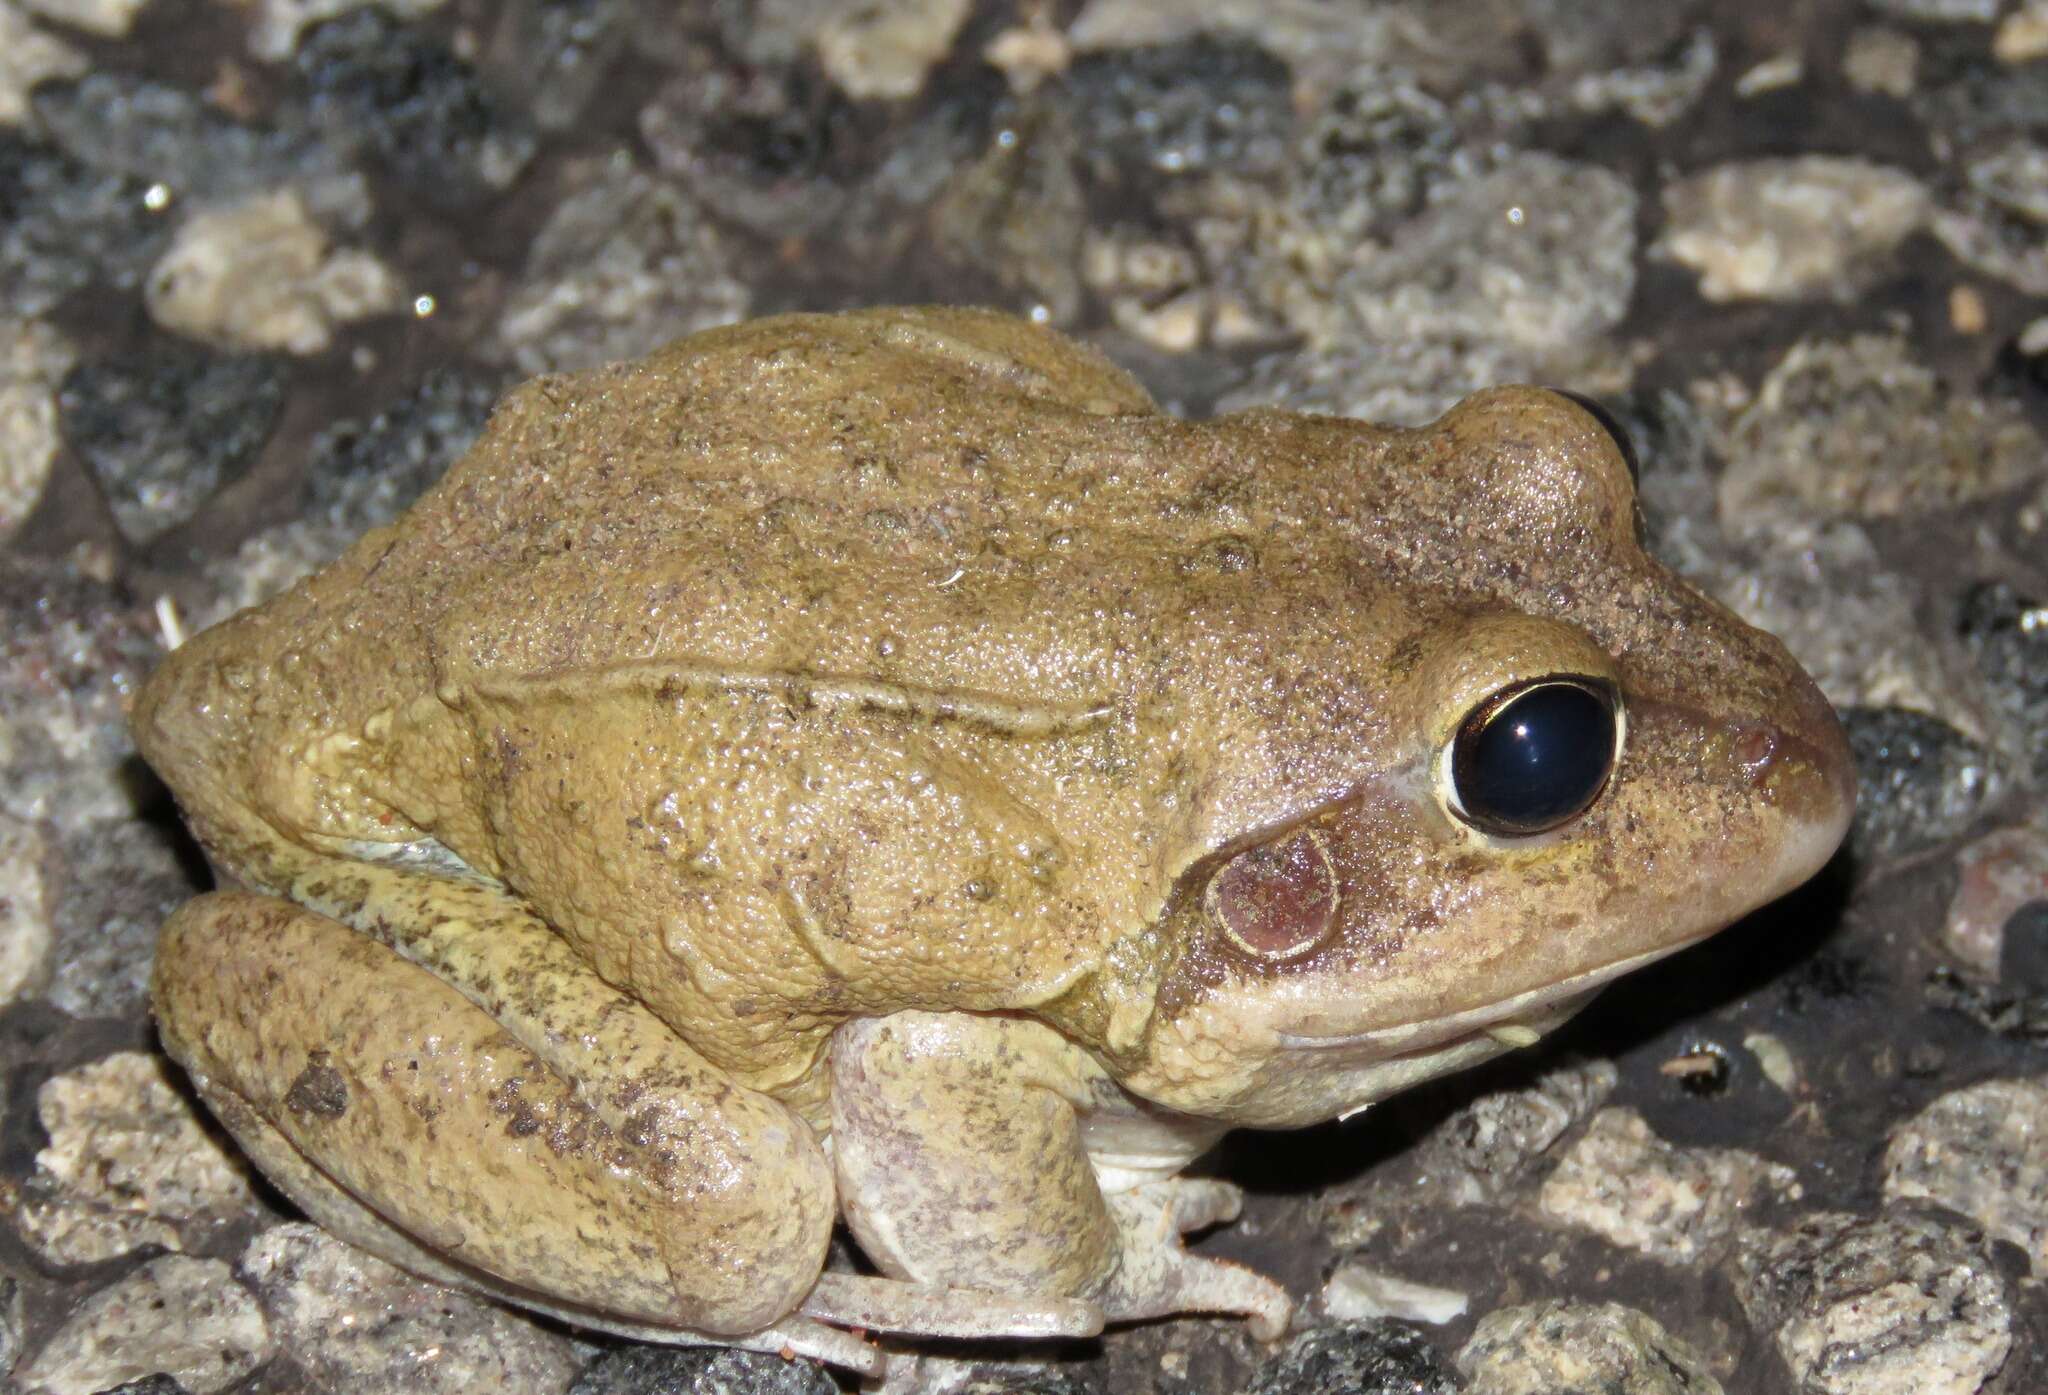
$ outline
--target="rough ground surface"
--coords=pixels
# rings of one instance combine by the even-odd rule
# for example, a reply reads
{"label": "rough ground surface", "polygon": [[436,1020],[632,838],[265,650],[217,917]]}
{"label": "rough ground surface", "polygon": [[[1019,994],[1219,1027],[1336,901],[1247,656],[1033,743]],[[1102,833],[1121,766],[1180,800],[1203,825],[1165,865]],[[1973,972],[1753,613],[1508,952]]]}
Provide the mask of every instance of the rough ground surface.
{"label": "rough ground surface", "polygon": [[901,300],[983,301],[1034,313],[1097,342],[1184,412],[1270,403],[1420,422],[1479,384],[1531,378],[1601,395],[1638,443],[1648,532],[1664,557],[1792,646],[1845,711],[1864,770],[1864,806],[1851,847],[1814,886],[1681,957],[1623,983],[1542,1050],[1303,1135],[1234,1137],[1213,1164],[1254,1191],[1246,1218],[1204,1243],[1274,1271],[1304,1300],[1302,1334],[1268,1351],[1226,1321],[1155,1323],[1077,1347],[933,1364],[929,1388],[1076,1395],[1308,1395],[1312,1392],[2036,1392],[2048,1388],[2048,1174],[2035,1121],[2048,1091],[2048,13],[2042,0],[669,0],[0,0],[0,1252],[0,1362],[26,1390],[225,1390],[825,1391],[832,1377],[770,1358],[636,1354],[422,1286],[289,1220],[157,1066],[143,995],[155,925],[207,875],[124,736],[122,702],[162,644],[161,599],[192,627],[267,595],[406,504],[462,450],[500,389],[523,374],[596,362],[745,314]]}

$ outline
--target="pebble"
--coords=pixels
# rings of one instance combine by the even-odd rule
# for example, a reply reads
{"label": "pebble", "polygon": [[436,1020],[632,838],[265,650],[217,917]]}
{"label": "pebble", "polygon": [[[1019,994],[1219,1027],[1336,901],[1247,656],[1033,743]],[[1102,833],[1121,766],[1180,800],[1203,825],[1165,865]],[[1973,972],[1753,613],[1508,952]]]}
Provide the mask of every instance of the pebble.
{"label": "pebble", "polygon": [[1171,44],[1084,54],[1073,61],[1063,80],[1087,158],[1105,172],[1143,170],[1174,177],[1224,169],[1244,175],[1277,171],[1290,155],[1296,121],[1289,68],[1266,50],[1250,41],[1202,35]]}
{"label": "pebble", "polygon": [[495,330],[496,350],[515,364],[522,376],[586,368],[605,362],[639,357],[678,337],[745,317],[752,295],[738,273],[737,259],[695,198],[677,184],[636,170],[625,156],[594,162],[587,187],[563,200],[534,239],[518,282],[509,292]]}
{"label": "pebble", "polygon": [[490,93],[473,67],[438,38],[405,23],[382,7],[356,9],[311,28],[300,40],[294,61],[303,80],[312,120],[338,147],[371,153],[390,177],[429,204],[450,210],[471,207],[510,189],[531,159],[536,142],[523,120],[510,116]]}
{"label": "pebble", "polygon": [[1528,1178],[1560,1139],[1597,1111],[1614,1089],[1619,1075],[1611,1061],[1593,1061],[1551,1069],[1525,1088],[1490,1092],[1461,1107],[1430,1132],[1417,1148],[1414,1156],[1426,1185],[1449,1206],[1477,1205],[1497,1200]]}
{"label": "pebble", "polygon": [[135,288],[168,240],[167,222],[152,205],[150,181],[99,170],[46,146],[32,145],[0,129],[0,186],[9,192],[9,216],[0,220],[0,300],[13,316],[32,317],[50,311],[72,293],[92,284],[123,291]]}
{"label": "pebble", "polygon": [[1242,1395],[1458,1395],[1462,1388],[1449,1361],[1419,1332],[1395,1321],[1377,1320],[1319,1327],[1297,1335],[1247,1383]]}
{"label": "pebble", "polygon": [[857,0],[829,6],[812,39],[819,63],[829,78],[854,100],[903,100],[919,94],[931,69],[946,56],[972,8],[971,0]]}
{"label": "pebble", "polygon": [[14,1372],[14,1387],[24,1395],[89,1395],[160,1372],[173,1376],[191,1395],[213,1395],[243,1380],[270,1357],[274,1345],[260,1307],[223,1261],[170,1255],[155,1260],[82,1301],[33,1358]]}
{"label": "pebble", "polygon": [[1991,705],[2007,725],[2006,741],[2023,772],[2036,783],[2048,785],[2048,606],[2003,582],[1987,582],[1974,587],[1962,598],[1955,632],[1983,680]]}
{"label": "pebble", "polygon": [[57,864],[62,874],[53,903],[54,971],[47,991],[50,1002],[79,1018],[116,1017],[143,1011],[157,933],[170,912],[191,896],[194,888],[178,832],[157,823],[128,819],[117,819],[68,831],[59,838]]}
{"label": "pebble", "polygon": [[1722,526],[1734,533],[1749,527],[1776,527],[1787,508],[1821,517],[1893,518],[1915,516],[1984,499],[2036,477],[2048,478],[2048,448],[2016,401],[1948,389],[1899,337],[1861,334],[1847,339],[1800,342],[1787,352],[1759,384],[1753,404],[1735,419],[1722,442],[1728,457],[1717,500]]}
{"label": "pebble", "polygon": [[2012,1344],[2013,1312],[2002,1281],[1983,1251],[1981,1235],[1922,1212],[1889,1211],[1873,1217],[1834,1212],[1814,1213],[1784,1229],[1758,1228],[1742,1232],[1731,1266],[1737,1295],[1753,1325],[1770,1336],[1802,1395],[1976,1395],[2003,1364]]}
{"label": "pebble", "polygon": [[228,0],[239,8],[250,12],[248,47],[252,55],[267,62],[280,62],[293,57],[304,31],[324,21],[373,6],[404,22],[421,18],[441,8],[447,0]]}
{"label": "pebble", "polygon": [[1894,708],[1849,707],[1841,714],[1858,771],[1859,799],[1849,841],[1861,859],[1883,861],[1928,850],[1960,836],[1974,822],[2001,786],[1990,751],[1946,723],[1923,713]]}
{"label": "pebble", "polygon": [[75,352],[62,334],[40,320],[0,318],[0,543],[4,543],[28,515],[42,494],[53,461],[62,443],[58,425],[56,388],[75,359]]}
{"label": "pebble", "polygon": [[1658,1138],[1635,1110],[1608,1107],[1595,1116],[1583,1136],[1563,1156],[1540,1190],[1539,1207],[1546,1216],[1667,1264],[1684,1266],[1721,1245],[1732,1233],[1746,1211],[1768,1199],[1797,1199],[1802,1192],[1791,1169],[1738,1149],[1681,1148]]}
{"label": "pebble", "polygon": [[50,1141],[36,1155],[36,1172],[25,1185],[16,1224],[23,1238],[52,1265],[81,1265],[110,1259],[149,1244],[177,1250],[255,1205],[245,1167],[200,1122],[186,1096],[169,1085],[161,1056],[123,1051],[45,1081],[38,1094],[38,1114]]}
{"label": "pebble", "polygon": [[365,1395],[460,1395],[470,1391],[499,1390],[552,1395],[567,1388],[579,1365],[570,1340],[498,1305],[418,1280],[306,1223],[276,1225],[254,1239],[241,1257],[238,1270],[260,1297],[280,1348],[321,1387]]}
{"label": "pebble", "polygon": [[1993,1238],[2010,1241],[2025,1253],[2035,1275],[2048,1275],[2048,1157],[2042,1153],[2041,1140],[2048,1137],[2048,1082],[2030,1078],[1991,1079],[1944,1095],[1894,1131],[1883,1156],[1883,1193],[1888,1201],[1929,1201],[1972,1218]]}
{"label": "pebble", "polygon": [[1498,1310],[1482,1318],[1455,1360],[1469,1381],[1469,1395],[1546,1395],[1597,1390],[1603,1395],[1724,1395],[1701,1355],[1645,1313],[1616,1303],[1594,1305],[1552,1301]]}
{"label": "pebble", "polygon": [[811,1362],[752,1352],[703,1348],[634,1347],[605,1353],[587,1365],[569,1389],[568,1395],[838,1395],[839,1385],[825,1369]]}
{"label": "pebble", "polygon": [[2008,946],[2007,926],[2029,903],[2048,902],[2048,826],[2029,824],[1995,831],[1966,845],[1957,855],[1959,879],[1941,929],[1942,946],[1974,975],[2022,990],[2048,990],[2038,974],[2016,974],[2008,972],[2024,954],[2039,955],[2039,946]]}
{"label": "pebble", "polygon": [[48,849],[37,824],[0,813],[0,1008],[41,987],[47,979],[53,934],[44,866]]}
{"label": "pebble", "polygon": [[91,470],[125,536],[141,544],[192,518],[223,484],[230,482],[257,459],[284,405],[288,381],[285,363],[274,356],[221,353],[165,334],[117,357],[87,360],[65,376],[58,397],[64,437]]}
{"label": "pebble", "polygon": [[296,192],[287,188],[192,214],[181,226],[171,247],[150,271],[144,297],[152,318],[163,328],[234,349],[283,351],[299,355],[317,354],[331,345],[336,326],[398,309],[403,295],[397,279],[371,252],[333,247]]}
{"label": "pebble", "polygon": [[15,0],[0,0],[0,127],[19,127],[32,121],[31,92],[43,83],[83,73],[87,67],[87,57],[75,46],[34,24]]}
{"label": "pebble", "polygon": [[15,0],[22,6],[45,19],[66,27],[81,30],[100,38],[114,39],[127,36],[136,16],[147,4],[149,0]]}
{"label": "pebble", "polygon": [[1668,229],[1656,250],[1700,274],[1699,293],[1709,301],[1851,296],[1883,268],[1892,250],[1927,221],[1928,191],[1907,172],[1856,158],[1806,156],[1723,164],[1669,186],[1663,195]]}

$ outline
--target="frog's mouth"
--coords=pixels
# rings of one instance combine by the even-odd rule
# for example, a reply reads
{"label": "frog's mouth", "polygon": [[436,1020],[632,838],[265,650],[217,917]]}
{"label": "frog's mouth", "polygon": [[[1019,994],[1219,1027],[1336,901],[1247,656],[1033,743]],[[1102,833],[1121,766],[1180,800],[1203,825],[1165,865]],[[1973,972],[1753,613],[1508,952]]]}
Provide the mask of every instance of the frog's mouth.
{"label": "frog's mouth", "polygon": [[1688,939],[1635,955],[1485,1005],[1427,1020],[1343,1034],[1323,1035],[1281,1031],[1276,1034],[1277,1045],[1288,1051],[1344,1053],[1381,1061],[1400,1058],[1415,1059],[1487,1039],[1503,1050],[1529,1046],[1580,1010],[1602,985],[1711,937],[1711,930]]}

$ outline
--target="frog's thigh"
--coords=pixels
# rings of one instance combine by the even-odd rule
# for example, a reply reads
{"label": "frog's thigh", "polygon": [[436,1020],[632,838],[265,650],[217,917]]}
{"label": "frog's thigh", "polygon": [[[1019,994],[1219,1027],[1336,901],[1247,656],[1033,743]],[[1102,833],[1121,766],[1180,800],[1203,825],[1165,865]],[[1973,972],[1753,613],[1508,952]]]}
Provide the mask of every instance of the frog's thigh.
{"label": "frog's thigh", "polygon": [[[175,913],[162,934],[153,991],[164,1044],[258,1154],[287,1142],[307,1165],[428,1254],[563,1303],[629,1319],[719,1334],[753,1333],[793,1311],[818,1276],[833,1217],[831,1173],[807,1127],[774,1101],[739,1088],[672,1038],[659,1049],[660,1063],[627,1080],[585,1078],[581,1092],[461,994],[388,948],[324,916],[275,898],[230,891],[202,897]],[[645,1011],[617,998],[612,1018]],[[637,1089],[659,1078],[662,1098]]]}

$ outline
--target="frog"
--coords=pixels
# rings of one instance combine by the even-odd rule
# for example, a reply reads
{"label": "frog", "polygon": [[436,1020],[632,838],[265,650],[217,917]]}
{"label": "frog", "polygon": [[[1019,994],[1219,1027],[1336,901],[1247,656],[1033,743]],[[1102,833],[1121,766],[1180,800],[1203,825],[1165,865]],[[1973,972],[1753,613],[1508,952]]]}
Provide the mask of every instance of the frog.
{"label": "frog", "polygon": [[177,646],[137,693],[131,720],[139,749],[172,790],[217,879],[164,925],[151,986],[161,1043],[245,1154],[314,1222],[409,1271],[604,1333],[804,1355],[874,1378],[919,1342],[1091,1337],[1106,1325],[1195,1313],[1234,1315],[1261,1341],[1283,1336],[1296,1308],[1282,1283],[1188,1242],[1241,1214],[1241,1190],[1191,1167],[1231,1128],[1305,1128],[1542,1039],[1613,979],[1706,938],[1808,879],[1834,853],[1854,810],[1853,766],[1835,712],[1787,651],[1648,554],[1628,441],[1588,400],[1533,385],[1478,390],[1427,426],[1391,426],[1271,408],[1184,419],[1094,348],[995,310],[893,307],[766,318],[692,334],[638,361],[537,378],[507,393],[466,455],[408,511],[299,584]]}

